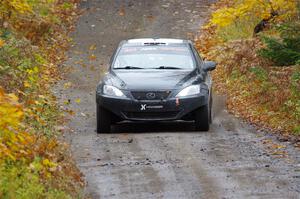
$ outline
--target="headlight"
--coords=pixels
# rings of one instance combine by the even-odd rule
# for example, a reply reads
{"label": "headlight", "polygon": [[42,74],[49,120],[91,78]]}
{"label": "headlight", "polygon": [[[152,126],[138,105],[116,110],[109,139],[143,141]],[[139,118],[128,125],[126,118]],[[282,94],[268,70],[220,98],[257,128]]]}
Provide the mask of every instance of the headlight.
{"label": "headlight", "polygon": [[110,96],[119,97],[125,97],[125,96],[121,90],[113,86],[108,85],[104,85],[103,88],[103,94]]}
{"label": "headlight", "polygon": [[196,95],[200,93],[200,85],[193,85],[189,86],[180,91],[176,96],[177,97],[183,97],[192,95]]}

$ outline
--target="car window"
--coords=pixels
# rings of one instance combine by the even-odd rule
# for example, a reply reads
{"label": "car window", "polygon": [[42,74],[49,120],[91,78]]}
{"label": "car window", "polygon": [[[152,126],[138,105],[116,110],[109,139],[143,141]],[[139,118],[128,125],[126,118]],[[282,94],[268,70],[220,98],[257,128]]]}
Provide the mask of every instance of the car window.
{"label": "car window", "polygon": [[193,69],[195,66],[195,62],[194,58],[191,53],[192,53],[188,46],[123,46],[120,50],[113,64],[113,68],[122,68],[127,66],[144,68],[145,69],[156,68],[162,66],[172,67],[176,67],[182,69]]}
{"label": "car window", "polygon": [[198,61],[200,65],[200,67],[203,63],[203,61],[198,51],[194,46],[193,49],[194,53],[196,57],[196,58]]}

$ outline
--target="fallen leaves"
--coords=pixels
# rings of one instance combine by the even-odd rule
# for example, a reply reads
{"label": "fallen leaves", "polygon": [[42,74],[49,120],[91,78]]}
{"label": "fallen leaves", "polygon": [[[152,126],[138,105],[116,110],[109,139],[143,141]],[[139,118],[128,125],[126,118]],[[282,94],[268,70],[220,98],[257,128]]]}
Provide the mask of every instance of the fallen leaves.
{"label": "fallen leaves", "polygon": [[265,145],[266,145],[266,148],[268,152],[268,154],[272,155],[279,158],[288,158],[288,153],[286,149],[286,145],[281,144],[277,143],[276,144],[273,140],[269,139],[265,139],[261,142]]}
{"label": "fallen leaves", "polygon": [[71,116],[74,116],[75,114],[75,112],[74,111],[69,109],[66,109],[63,111]]}
{"label": "fallen leaves", "polygon": [[215,91],[227,95],[227,107],[231,113],[267,131],[271,131],[283,134],[289,134],[289,139],[292,139],[294,130],[299,125],[299,120],[297,114],[291,113],[291,109],[296,111],[296,97],[292,93],[291,85],[292,81],[291,77],[300,70],[298,66],[280,68],[268,66],[270,64],[257,55],[257,51],[262,45],[258,39],[237,40],[225,42],[225,43],[218,40],[215,32],[210,29],[203,29],[203,34],[196,43],[196,47],[205,54],[206,59],[214,60],[218,62],[218,68],[212,73],[213,79],[219,80],[214,82]]}
{"label": "fallen leaves", "polygon": [[89,60],[92,61],[94,61],[98,58],[93,54],[89,56]]}
{"label": "fallen leaves", "polygon": [[65,105],[69,105],[71,102],[71,100],[69,99],[67,100],[65,100],[64,103]]}
{"label": "fallen leaves", "polygon": [[72,82],[68,82],[64,83],[64,89],[68,89],[72,86]]}
{"label": "fallen leaves", "polygon": [[96,50],[96,45],[94,44],[92,44],[89,48],[90,51],[92,51]]}
{"label": "fallen leaves", "polygon": [[119,10],[119,15],[121,16],[125,16],[125,11],[124,6],[121,6]]}
{"label": "fallen leaves", "polygon": [[22,108],[18,101],[18,97],[14,94],[6,94],[2,88],[0,86],[0,130],[6,132],[10,132],[10,128],[13,128],[11,129],[17,128],[24,115]]}
{"label": "fallen leaves", "polygon": [[82,99],[78,98],[74,100],[76,101],[75,102],[78,104],[82,101],[80,100]]}
{"label": "fallen leaves", "polygon": [[[7,195],[6,191],[21,192],[19,184],[23,186],[42,187],[43,196],[36,195],[38,189],[34,189],[32,194],[39,198],[43,198],[47,195],[49,190],[59,193],[61,198],[77,198],[82,183],[79,171],[75,168],[66,151],[67,149],[64,144],[57,141],[57,134],[63,130],[56,127],[64,123],[63,114],[58,109],[56,98],[51,94],[52,86],[59,78],[58,65],[66,60],[65,52],[71,41],[67,36],[68,31],[71,30],[76,11],[77,0],[51,1],[34,1],[30,3],[31,10],[25,8],[22,3],[27,2],[19,0],[13,1],[4,0],[0,5],[1,18],[8,13],[12,13],[11,17],[6,17],[3,26],[10,35],[5,34],[1,28],[0,49],[0,67],[1,71],[0,86],[0,133],[0,184],[4,185],[2,180],[13,176],[7,171],[3,172],[3,168],[16,172],[20,167],[24,169],[16,178],[9,179],[7,186],[2,190],[1,194]],[[66,82],[63,89],[68,89],[72,86],[72,82]],[[8,3],[14,7],[6,7],[3,13],[3,6]],[[30,176],[30,180],[22,177],[22,175]],[[41,18],[41,9],[44,13]],[[54,198],[58,196],[48,195]],[[69,111],[70,115],[75,113]]]}
{"label": "fallen leaves", "polygon": [[162,8],[167,9],[170,7],[170,4],[169,3],[161,5]]}
{"label": "fallen leaves", "polygon": [[155,18],[152,14],[151,15],[147,15],[146,17],[149,21],[153,21]]}
{"label": "fallen leaves", "polygon": [[79,114],[84,117],[88,117],[86,116],[88,115],[82,112]]}

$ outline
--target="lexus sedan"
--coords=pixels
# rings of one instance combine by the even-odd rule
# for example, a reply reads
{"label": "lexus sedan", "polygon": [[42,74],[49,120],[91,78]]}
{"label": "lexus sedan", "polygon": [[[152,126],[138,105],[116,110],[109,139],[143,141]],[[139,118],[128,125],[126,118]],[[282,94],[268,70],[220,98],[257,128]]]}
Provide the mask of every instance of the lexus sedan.
{"label": "lexus sedan", "polygon": [[203,61],[191,41],[187,40],[173,39],[159,39],[146,38],[142,39],[133,39],[122,41],[112,56],[108,73],[102,79],[98,85],[96,91],[97,133],[109,133],[111,129],[111,125],[125,120],[130,121],[175,121],[180,120],[195,121],[195,131],[208,131],[212,119],[211,115],[212,99],[212,80],[209,72],[215,69],[217,63],[210,61]]}

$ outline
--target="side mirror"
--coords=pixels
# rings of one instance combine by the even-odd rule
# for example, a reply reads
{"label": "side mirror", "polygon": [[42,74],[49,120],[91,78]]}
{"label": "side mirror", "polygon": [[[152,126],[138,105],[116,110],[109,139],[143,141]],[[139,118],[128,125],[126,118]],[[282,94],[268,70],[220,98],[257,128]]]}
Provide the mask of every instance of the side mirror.
{"label": "side mirror", "polygon": [[212,61],[204,61],[203,64],[202,69],[206,72],[214,70],[216,67],[217,63]]}

